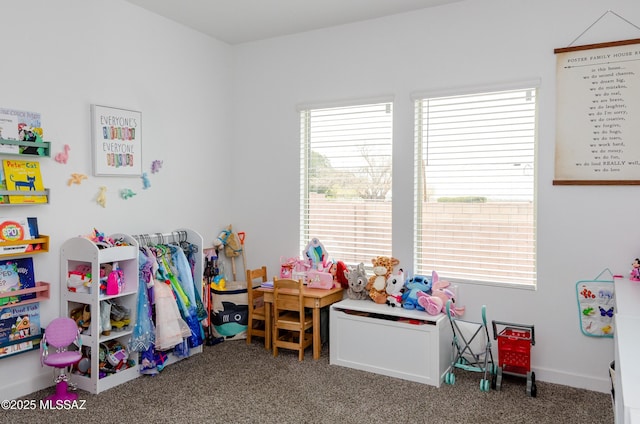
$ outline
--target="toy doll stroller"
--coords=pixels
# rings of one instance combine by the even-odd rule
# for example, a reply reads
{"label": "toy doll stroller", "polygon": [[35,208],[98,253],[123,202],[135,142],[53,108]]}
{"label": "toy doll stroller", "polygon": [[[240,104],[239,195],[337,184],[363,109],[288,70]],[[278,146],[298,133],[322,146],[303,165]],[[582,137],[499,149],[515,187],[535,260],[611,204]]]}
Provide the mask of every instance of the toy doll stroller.
{"label": "toy doll stroller", "polygon": [[480,390],[488,392],[492,386],[492,382],[495,368],[491,348],[491,340],[488,332],[486,318],[486,306],[482,305],[482,322],[480,323],[463,320],[453,316],[451,309],[451,299],[446,303],[446,312],[452,327],[453,333],[453,358],[450,370],[445,375],[445,383],[452,385],[455,383],[455,376],[454,372],[456,368],[462,369],[466,371],[480,372],[483,373],[483,377],[480,381]]}

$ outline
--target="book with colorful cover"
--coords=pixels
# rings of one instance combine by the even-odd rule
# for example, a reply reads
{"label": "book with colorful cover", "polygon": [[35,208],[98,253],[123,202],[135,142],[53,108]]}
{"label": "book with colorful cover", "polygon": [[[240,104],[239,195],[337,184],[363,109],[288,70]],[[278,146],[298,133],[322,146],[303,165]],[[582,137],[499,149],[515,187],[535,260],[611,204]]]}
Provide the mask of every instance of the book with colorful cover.
{"label": "book with colorful cover", "polygon": [[[18,118],[14,115],[0,109],[0,139],[7,140],[18,140]],[[0,153],[6,153],[19,154],[19,146],[17,145],[1,143],[0,146]]]}
{"label": "book with colorful cover", "polygon": [[[34,288],[36,284],[32,257],[20,258],[5,260],[0,260],[0,293],[4,294],[29,288]],[[20,295],[4,297],[0,298],[0,307],[2,307],[26,300],[36,298],[36,293],[29,293]]]}
{"label": "book with colorful cover", "polygon": [[[6,181],[4,175],[3,167],[0,166],[0,190],[7,190],[6,185]],[[0,204],[8,204],[9,202],[9,197],[6,195],[0,194]]]}
{"label": "book with colorful cover", "polygon": [[45,191],[43,180],[41,175],[39,162],[35,161],[13,160],[3,160],[3,168],[7,190],[24,192],[24,195],[15,195],[9,194],[9,204],[47,203],[47,195],[29,195],[28,193],[34,191]]}
{"label": "book with colorful cover", "polygon": [[37,250],[42,247],[40,244],[19,244],[13,243],[23,240],[30,240],[40,237],[36,217],[0,217],[0,256],[10,254],[18,254]]}
{"label": "book with colorful cover", "polygon": [[40,342],[39,337],[42,333],[40,319],[39,303],[31,303],[33,304],[9,306],[11,307],[0,308],[0,357],[4,357],[38,348]]}
{"label": "book with colorful cover", "polygon": [[[43,131],[41,121],[41,114],[37,112],[26,111],[6,108],[0,108],[0,126],[3,127],[0,138],[9,140],[28,141],[42,141]],[[7,153],[38,154],[38,146],[22,146],[6,144],[0,144],[0,153]]]}

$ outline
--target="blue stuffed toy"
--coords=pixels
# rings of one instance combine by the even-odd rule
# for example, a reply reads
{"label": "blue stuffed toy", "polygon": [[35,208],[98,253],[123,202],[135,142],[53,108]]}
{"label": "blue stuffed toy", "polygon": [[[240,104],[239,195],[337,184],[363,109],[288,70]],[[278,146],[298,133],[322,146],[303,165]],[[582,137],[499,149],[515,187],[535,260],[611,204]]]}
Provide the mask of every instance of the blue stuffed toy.
{"label": "blue stuffed toy", "polygon": [[425,309],[418,302],[418,292],[431,293],[432,283],[432,277],[428,277],[420,275],[413,276],[405,281],[405,290],[402,296],[402,306],[406,309],[414,309],[424,311]]}

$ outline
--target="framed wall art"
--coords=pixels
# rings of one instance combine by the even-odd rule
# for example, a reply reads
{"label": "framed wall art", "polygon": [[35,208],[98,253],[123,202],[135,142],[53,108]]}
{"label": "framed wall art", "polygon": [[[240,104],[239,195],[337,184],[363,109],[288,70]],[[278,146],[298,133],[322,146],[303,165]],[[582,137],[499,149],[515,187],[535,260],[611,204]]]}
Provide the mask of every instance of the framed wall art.
{"label": "framed wall art", "polygon": [[640,89],[640,38],[621,41],[556,49],[556,87],[557,91],[555,169],[554,185],[636,185],[640,184],[640,100],[638,96]]}
{"label": "framed wall art", "polygon": [[142,176],[142,162],[141,158],[142,148],[141,112],[130,110],[97,105],[91,105],[93,172],[94,176]]}

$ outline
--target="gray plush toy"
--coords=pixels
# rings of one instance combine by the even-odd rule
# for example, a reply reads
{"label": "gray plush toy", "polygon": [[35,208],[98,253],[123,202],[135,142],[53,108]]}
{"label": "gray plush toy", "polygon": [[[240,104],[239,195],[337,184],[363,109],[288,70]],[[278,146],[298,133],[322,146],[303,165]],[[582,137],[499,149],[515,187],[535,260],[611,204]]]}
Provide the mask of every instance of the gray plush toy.
{"label": "gray plush toy", "polygon": [[348,281],[347,297],[351,299],[362,300],[370,299],[366,287],[368,283],[368,278],[362,262],[355,267],[349,267],[344,273]]}

